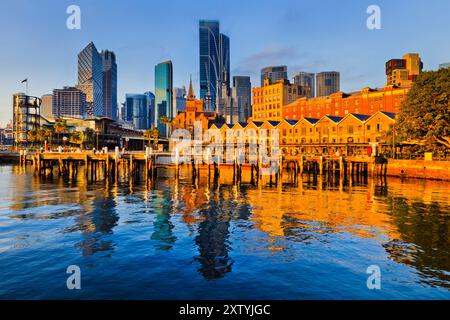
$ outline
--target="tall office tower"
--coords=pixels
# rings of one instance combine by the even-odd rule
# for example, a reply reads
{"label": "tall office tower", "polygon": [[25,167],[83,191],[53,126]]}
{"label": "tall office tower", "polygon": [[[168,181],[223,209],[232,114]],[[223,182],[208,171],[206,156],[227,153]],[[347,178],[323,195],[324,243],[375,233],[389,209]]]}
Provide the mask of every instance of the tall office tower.
{"label": "tall office tower", "polygon": [[232,100],[230,93],[230,91],[227,87],[226,82],[222,82],[221,84],[221,88],[220,93],[217,97],[217,110],[218,114],[224,117],[227,123],[231,124],[237,122],[237,111],[233,109],[233,105]]}
{"label": "tall office tower", "polygon": [[404,55],[402,59],[392,59],[386,62],[386,69],[387,85],[406,86],[412,85],[416,79],[422,71],[423,67],[423,63],[418,53],[409,53]]}
{"label": "tall office tower", "polygon": [[103,80],[103,116],[113,119],[115,121],[117,121],[117,69],[116,58],[115,53],[104,49],[101,53],[102,58]]}
{"label": "tall office tower", "polygon": [[263,68],[261,71],[261,87],[265,86],[264,85],[264,80],[267,79],[269,80],[269,84],[273,84],[275,83],[279,80],[283,80],[288,79],[287,68],[287,66],[268,66],[270,67]]}
{"label": "tall office tower", "polygon": [[439,64],[439,69],[441,69],[450,68],[450,63],[441,63],[443,64]]}
{"label": "tall office tower", "polygon": [[164,116],[173,119],[174,116],[173,109],[173,69],[171,60],[157,64],[155,67],[155,115],[154,119],[155,123],[155,127],[158,128],[160,137],[168,137],[169,131],[168,124],[162,123],[160,118]]}
{"label": "tall office tower", "polygon": [[302,87],[306,97],[311,98],[315,97],[315,73],[299,72],[298,74],[294,76],[294,84],[299,85]]}
{"label": "tall office tower", "polygon": [[52,108],[52,112],[55,117],[63,117],[84,118],[86,113],[86,94],[77,88],[73,87],[65,87],[62,89],[53,89]]}
{"label": "tall office tower", "polygon": [[175,118],[178,113],[179,112],[183,112],[185,111],[186,99],[186,94],[187,94],[185,85],[181,88],[174,88],[173,95],[173,102],[174,116]]}
{"label": "tall office tower", "polygon": [[87,117],[99,117],[103,116],[103,65],[102,58],[92,41],[78,54],[78,84],[76,87],[86,94],[87,109],[86,111]]}
{"label": "tall office tower", "polygon": [[233,103],[237,106],[239,122],[247,121],[252,115],[251,100],[251,86],[250,77],[246,76],[233,76],[233,84],[232,93]]}
{"label": "tall office tower", "polygon": [[220,74],[220,78],[221,82],[225,82],[228,89],[229,91],[230,87],[230,41],[229,37],[221,33],[220,36],[220,70],[221,70]]}
{"label": "tall office tower", "polygon": [[126,118],[128,123],[132,123],[136,130],[145,130],[149,128],[149,124],[148,101],[146,94],[126,94],[126,100],[125,104],[126,114]]}
{"label": "tall office tower", "polygon": [[147,99],[148,120],[148,128],[152,128],[154,126],[155,120],[154,118],[155,114],[155,95],[151,92],[150,91],[143,93],[146,95]]}
{"label": "tall office tower", "polygon": [[41,105],[40,112],[41,116],[42,116],[48,119],[53,117],[53,111],[52,107],[53,95],[51,94],[46,94],[41,97]]}
{"label": "tall office tower", "polygon": [[330,72],[322,72],[317,74],[316,77],[316,95],[317,97],[328,96],[332,94],[340,91],[340,73],[338,72],[332,71]]}
{"label": "tall office tower", "polygon": [[205,109],[211,111],[216,110],[216,97],[220,89],[221,71],[221,63],[219,21],[215,20],[199,20],[199,63],[200,85],[200,98],[205,101]]}

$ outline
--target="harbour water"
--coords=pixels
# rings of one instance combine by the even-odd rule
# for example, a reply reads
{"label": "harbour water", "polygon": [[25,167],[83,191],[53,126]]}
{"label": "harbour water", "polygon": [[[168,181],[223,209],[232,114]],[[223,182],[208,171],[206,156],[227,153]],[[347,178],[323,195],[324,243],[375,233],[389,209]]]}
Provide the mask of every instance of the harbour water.
{"label": "harbour water", "polygon": [[[169,172],[160,174],[153,187],[137,184],[132,186],[126,181],[106,185],[104,181],[88,182],[82,172],[74,179],[41,177],[33,173],[32,168],[5,165],[0,167],[0,299],[450,299],[450,183],[432,181],[388,179],[384,181],[370,179],[349,185],[304,177],[296,184],[283,183],[277,186],[242,184],[237,186],[224,174],[217,185],[211,185],[205,178],[193,184],[188,171],[182,172],[178,181]],[[81,269],[81,290],[68,290],[66,268],[75,264]],[[381,290],[368,290],[367,283],[369,266],[378,266],[381,272]]]}

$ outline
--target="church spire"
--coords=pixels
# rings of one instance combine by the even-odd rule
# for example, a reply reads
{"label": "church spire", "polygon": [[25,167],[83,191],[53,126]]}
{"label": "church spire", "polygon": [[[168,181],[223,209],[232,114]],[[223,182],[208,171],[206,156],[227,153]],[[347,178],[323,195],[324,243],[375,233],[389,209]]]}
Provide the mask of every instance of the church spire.
{"label": "church spire", "polygon": [[192,76],[190,76],[190,82],[189,89],[188,93],[187,100],[194,100],[195,98],[195,96],[192,83]]}

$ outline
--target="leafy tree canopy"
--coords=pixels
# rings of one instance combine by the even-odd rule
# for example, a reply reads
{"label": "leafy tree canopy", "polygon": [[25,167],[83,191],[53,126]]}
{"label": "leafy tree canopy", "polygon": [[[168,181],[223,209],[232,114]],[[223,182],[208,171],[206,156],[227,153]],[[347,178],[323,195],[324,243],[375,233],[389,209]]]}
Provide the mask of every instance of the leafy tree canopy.
{"label": "leafy tree canopy", "polygon": [[426,146],[439,145],[450,149],[450,68],[446,68],[438,71],[430,71],[424,72],[419,76],[408,94],[407,98],[403,103],[397,121],[397,132],[399,137],[402,141],[414,143],[418,145]]}

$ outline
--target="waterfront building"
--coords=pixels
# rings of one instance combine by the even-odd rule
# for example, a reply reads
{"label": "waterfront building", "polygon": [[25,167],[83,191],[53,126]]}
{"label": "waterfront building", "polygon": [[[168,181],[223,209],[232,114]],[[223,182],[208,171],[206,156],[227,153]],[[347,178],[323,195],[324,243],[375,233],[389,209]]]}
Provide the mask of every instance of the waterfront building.
{"label": "waterfront building", "polygon": [[246,143],[252,141],[260,141],[261,135],[260,130],[266,130],[267,143],[270,148],[273,139],[272,130],[278,130],[279,145],[283,154],[320,154],[325,155],[338,153],[347,155],[366,154],[369,147],[380,145],[389,145],[391,141],[388,135],[395,122],[395,113],[379,111],[372,115],[350,114],[344,117],[326,116],[319,118],[303,118],[299,120],[285,119],[278,121],[271,120],[259,121],[252,121],[245,123],[237,123],[233,125],[224,125],[220,124],[210,125],[211,129],[219,129],[224,142],[227,136],[227,130],[232,130],[235,143],[244,135]]}
{"label": "waterfront building", "polygon": [[246,121],[252,116],[251,93],[251,84],[250,77],[246,76],[233,76],[233,82],[232,95],[233,103],[236,105],[238,117],[238,122]]}
{"label": "waterfront building", "polygon": [[269,80],[269,84],[273,84],[279,81],[280,80],[287,80],[288,78],[287,70],[287,66],[268,66],[270,67],[266,67],[261,70],[261,87],[263,87],[266,79]]}
{"label": "waterfront building", "polygon": [[1,140],[0,143],[2,145],[13,145],[14,141],[13,127],[13,123],[11,120],[6,126],[5,128],[1,129],[0,140]]}
{"label": "waterfront building", "polygon": [[260,88],[253,88],[253,98],[252,115],[255,120],[281,120],[283,117],[283,106],[291,103],[303,96],[302,88],[298,85],[292,84],[287,80],[280,80],[276,83],[270,84],[270,80],[266,79],[264,82],[264,86]]}
{"label": "waterfront building", "polygon": [[443,63],[439,65],[439,69],[450,68],[450,63]]}
{"label": "waterfront building", "polygon": [[150,128],[150,119],[148,98],[148,94],[126,94],[125,111],[126,109],[126,121],[131,122],[136,130],[145,130]]}
{"label": "waterfront building", "polygon": [[294,84],[299,85],[304,89],[305,95],[307,98],[311,98],[315,97],[315,73],[299,72],[298,74],[294,76]]}
{"label": "waterfront building", "polygon": [[51,94],[46,94],[41,97],[41,108],[40,113],[42,117],[49,118],[53,118],[53,95]]}
{"label": "waterfront building", "polygon": [[75,87],[67,87],[67,86],[62,89],[53,89],[52,107],[52,111],[53,117],[58,118],[63,116],[67,117],[80,118],[84,118],[86,113],[86,106],[87,106],[85,93]]}
{"label": "waterfront building", "polygon": [[382,111],[398,113],[402,102],[406,97],[411,87],[407,86],[405,87],[388,86],[378,89],[364,88],[360,91],[349,93],[338,92],[329,96],[310,99],[303,97],[290,104],[283,106],[282,117],[285,119],[300,119],[303,117],[320,118],[326,115],[345,117],[348,113],[355,113],[372,115],[378,111]]}
{"label": "waterfront building", "polygon": [[118,120],[117,99],[117,69],[116,58],[115,53],[104,49],[101,53],[102,60],[103,80],[103,116],[110,118],[116,121]]}
{"label": "waterfront building", "polygon": [[186,97],[186,89],[184,85],[182,88],[177,88],[176,86],[173,90],[173,102],[174,116],[175,116],[179,113],[177,112],[181,112],[185,111]]}
{"label": "waterfront building", "polygon": [[92,41],[78,54],[78,83],[76,87],[85,93],[87,105],[86,111],[87,117],[101,117],[103,114],[103,62],[102,57],[93,43]]}
{"label": "waterfront building", "polygon": [[316,95],[317,97],[328,96],[332,94],[340,91],[340,73],[335,71],[330,71],[332,72],[321,72],[316,75]]}
{"label": "waterfront building", "polygon": [[189,89],[188,94],[186,98],[186,107],[184,111],[179,112],[172,122],[173,130],[180,129],[184,129],[189,130],[192,134],[194,131],[194,126],[196,122],[201,122],[201,129],[204,131],[208,129],[212,124],[225,123],[225,119],[216,112],[212,111],[204,110],[204,99],[196,99],[193,88],[192,81],[190,81]]}
{"label": "waterfront building", "polygon": [[174,115],[173,108],[173,69],[171,61],[167,61],[159,63],[155,67],[155,106],[154,127],[158,128],[160,137],[168,137],[169,133],[169,128],[167,124],[161,122],[161,117],[167,117],[173,119]]}
{"label": "waterfront building", "polygon": [[418,76],[422,71],[423,67],[423,63],[418,53],[409,53],[404,55],[402,59],[392,59],[386,62],[386,69],[387,85],[406,86],[412,85]]}
{"label": "waterfront building", "polygon": [[14,145],[21,145],[26,144],[30,142],[28,136],[29,132],[40,129],[40,120],[41,122],[40,111],[41,99],[36,97],[29,96],[23,93],[18,93],[13,95],[13,127]]}

